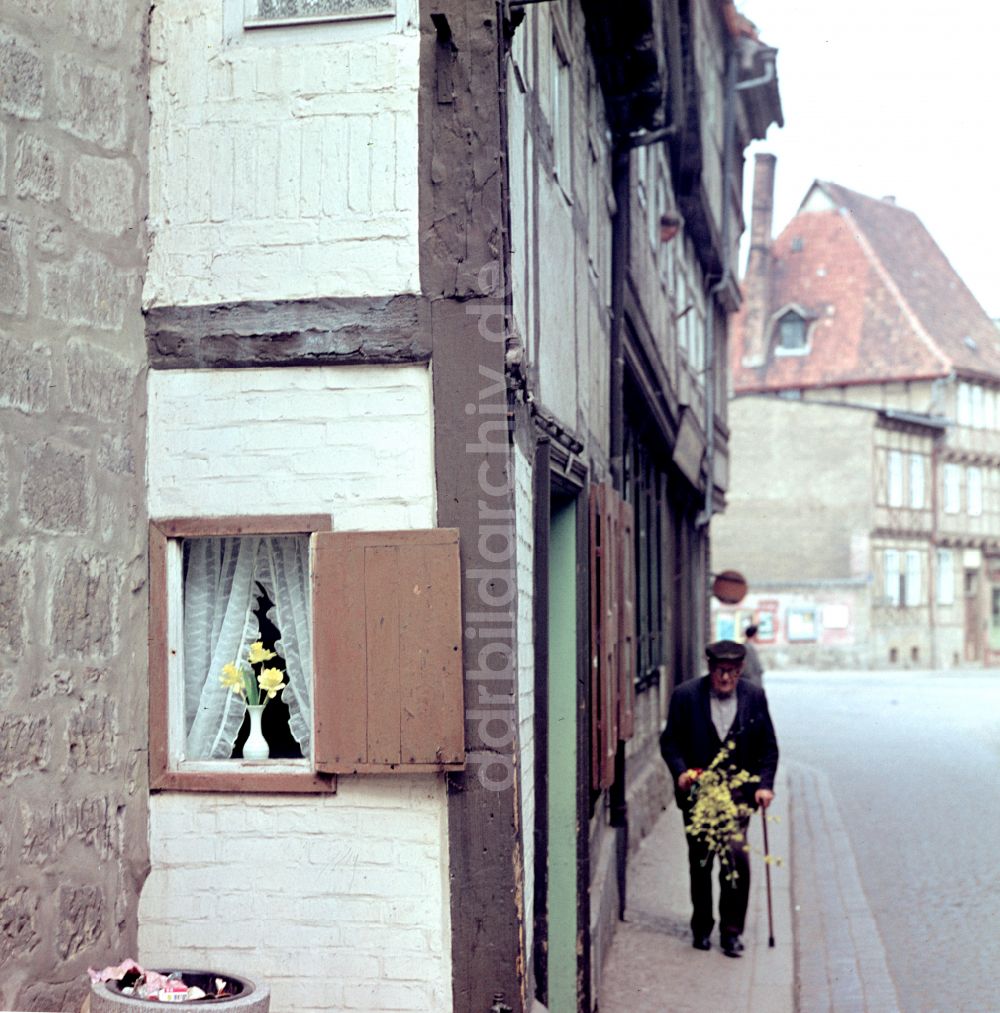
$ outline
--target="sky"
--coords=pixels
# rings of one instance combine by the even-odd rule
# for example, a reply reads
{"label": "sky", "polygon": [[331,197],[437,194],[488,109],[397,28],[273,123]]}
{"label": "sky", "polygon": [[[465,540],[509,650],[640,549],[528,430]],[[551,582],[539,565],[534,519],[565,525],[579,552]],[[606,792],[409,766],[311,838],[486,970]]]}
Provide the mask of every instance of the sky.
{"label": "sky", "polygon": [[778,49],[777,67],[785,127],[770,126],[766,140],[754,143],[748,152],[746,206],[749,210],[754,153],[767,151],[777,156],[774,225],[777,235],[794,214],[813,180],[824,179],[877,198],[889,195],[917,215],[989,315],[1000,319],[1000,4],[994,0],[835,0],[820,4],[804,0],[737,0],[737,8],[756,24],[763,42]]}

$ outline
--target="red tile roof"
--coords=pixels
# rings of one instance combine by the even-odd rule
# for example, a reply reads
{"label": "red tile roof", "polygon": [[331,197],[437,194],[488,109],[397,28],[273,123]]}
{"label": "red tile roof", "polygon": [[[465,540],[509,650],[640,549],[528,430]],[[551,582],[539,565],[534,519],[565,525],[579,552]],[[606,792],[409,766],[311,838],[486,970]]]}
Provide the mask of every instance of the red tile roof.
{"label": "red tile roof", "polygon": [[[953,370],[1000,378],[1000,333],[915,215],[889,201],[869,198],[832,183],[816,182],[798,213],[772,245],[772,279],[769,302],[762,315],[751,313],[746,302],[734,320],[731,360],[734,389],[740,392],[920,379],[946,375]],[[806,354],[775,354],[776,337],[771,331],[764,364],[755,368],[743,365],[753,337],[747,333],[747,317],[770,320],[787,306],[798,306],[813,320]]]}

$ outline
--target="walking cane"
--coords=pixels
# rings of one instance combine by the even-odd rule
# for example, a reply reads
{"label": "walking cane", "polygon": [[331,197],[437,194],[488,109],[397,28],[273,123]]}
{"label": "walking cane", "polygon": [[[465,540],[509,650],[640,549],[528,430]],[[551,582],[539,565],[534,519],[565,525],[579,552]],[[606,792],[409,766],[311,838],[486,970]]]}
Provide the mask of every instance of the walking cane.
{"label": "walking cane", "polygon": [[773,949],[775,945],[773,923],[772,900],[770,866],[770,852],[768,840],[766,807],[761,810],[765,856],[765,870],[769,935],[768,946]]}

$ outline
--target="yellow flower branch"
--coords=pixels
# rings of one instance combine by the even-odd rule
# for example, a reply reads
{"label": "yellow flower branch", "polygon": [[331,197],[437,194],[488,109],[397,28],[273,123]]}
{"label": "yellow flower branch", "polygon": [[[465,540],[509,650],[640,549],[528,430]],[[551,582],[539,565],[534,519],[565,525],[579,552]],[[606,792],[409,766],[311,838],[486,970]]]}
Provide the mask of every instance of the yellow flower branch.
{"label": "yellow flower branch", "polygon": [[[276,657],[275,652],[265,649],[262,642],[258,641],[250,645],[247,661],[238,661],[224,665],[220,679],[221,684],[232,692],[240,696],[246,696],[248,706],[264,705],[288,684],[283,681],[285,673],[279,668],[275,667],[264,668],[263,665]],[[259,666],[259,670],[255,671],[255,666]]]}
{"label": "yellow flower branch", "polygon": [[[710,851],[718,856],[722,865],[728,868],[726,879],[735,879],[738,873],[731,867],[730,852],[734,847],[747,846],[741,823],[748,819],[752,811],[751,805],[736,800],[742,787],[759,781],[759,777],[737,769],[727,762],[735,745],[731,740],[725,743],[706,770],[695,769],[686,771],[693,783],[691,790],[693,801],[686,832],[701,840]],[[764,860],[769,864],[780,864],[780,860],[767,855]]]}

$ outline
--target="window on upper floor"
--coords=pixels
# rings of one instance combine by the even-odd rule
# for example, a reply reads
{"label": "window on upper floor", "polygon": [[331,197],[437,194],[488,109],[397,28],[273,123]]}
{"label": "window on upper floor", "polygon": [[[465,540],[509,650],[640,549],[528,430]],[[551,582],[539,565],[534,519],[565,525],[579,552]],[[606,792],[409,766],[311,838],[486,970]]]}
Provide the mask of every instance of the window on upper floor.
{"label": "window on upper floor", "polygon": [[936,583],[937,603],[944,605],[954,604],[955,599],[955,581],[954,558],[952,550],[948,549],[937,549]]}
{"label": "window on upper floor", "polygon": [[553,11],[552,57],[550,61],[551,77],[553,156],[555,175],[567,199],[571,198],[572,188],[572,118],[571,100],[572,78],[569,59],[569,49],[564,40],[565,31],[562,27],[558,11]]}
{"label": "window on upper floor", "polygon": [[981,516],[983,509],[983,494],[982,471],[980,467],[970,466],[967,470],[967,509],[969,516]]}
{"label": "window on upper floor", "polygon": [[956,395],[956,420],[959,425],[968,426],[972,424],[972,390],[971,385],[965,382],[959,382]]}
{"label": "window on upper floor", "polygon": [[795,309],[788,309],[778,317],[775,323],[776,341],[775,350],[778,355],[785,355],[804,354],[808,352],[808,340],[809,322],[803,314]]}
{"label": "window on upper floor", "polygon": [[961,469],[959,465],[954,463],[945,463],[943,470],[943,502],[944,512],[948,514],[958,514],[961,509]]}
{"label": "window on upper floor", "polygon": [[920,509],[924,508],[925,488],[925,460],[923,454],[911,453],[909,457],[909,506],[914,509]]}
{"label": "window on upper floor", "polygon": [[150,524],[150,765],[153,790],[322,792],[334,789],[331,775],[343,772],[460,769],[464,762],[458,548],[455,530],[332,533],[328,516],[168,520]]}
{"label": "window on upper floor", "polygon": [[663,255],[665,251],[665,244],[661,243],[660,224],[661,218],[666,214],[668,206],[667,185],[662,166],[657,159],[656,164],[656,173],[654,189],[654,198],[647,220],[650,246],[662,276]]}
{"label": "window on upper floor", "polygon": [[904,585],[902,589],[903,601],[907,607],[919,606],[922,602],[922,554],[917,550],[908,550],[905,555],[905,562]]}
{"label": "window on upper floor", "polygon": [[974,428],[983,428],[985,424],[985,405],[984,388],[979,385],[972,385],[971,392],[971,423]]}
{"label": "window on upper floor", "polygon": [[893,507],[902,506],[903,502],[903,454],[898,450],[889,450],[887,459],[888,505]]}

